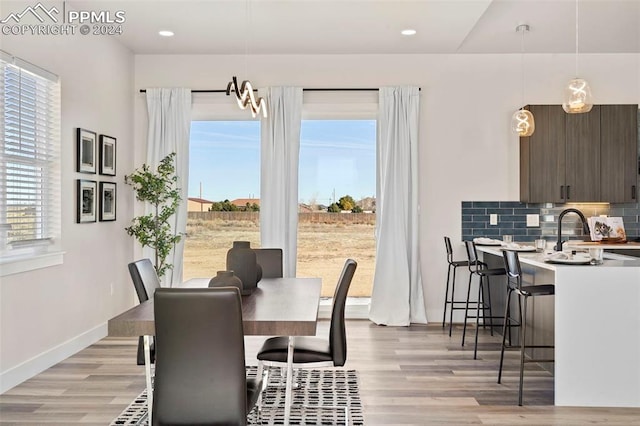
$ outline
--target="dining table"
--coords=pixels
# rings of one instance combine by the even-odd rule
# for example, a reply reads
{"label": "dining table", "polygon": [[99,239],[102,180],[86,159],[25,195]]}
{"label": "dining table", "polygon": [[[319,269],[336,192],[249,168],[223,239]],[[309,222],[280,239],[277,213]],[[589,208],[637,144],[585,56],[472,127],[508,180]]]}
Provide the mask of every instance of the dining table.
{"label": "dining table", "polygon": [[[312,336],[316,334],[321,288],[321,278],[262,278],[257,287],[250,295],[242,296],[243,334],[254,336],[269,336],[280,335],[289,337],[286,375],[284,424],[289,424],[292,400],[293,341],[295,336]],[[151,420],[153,396],[151,375],[150,346],[151,336],[155,336],[154,311],[153,297],[108,321],[108,336],[113,337],[131,337],[144,336],[144,353],[149,425]],[[201,288],[208,287],[210,278],[194,278],[172,286],[178,288]]]}

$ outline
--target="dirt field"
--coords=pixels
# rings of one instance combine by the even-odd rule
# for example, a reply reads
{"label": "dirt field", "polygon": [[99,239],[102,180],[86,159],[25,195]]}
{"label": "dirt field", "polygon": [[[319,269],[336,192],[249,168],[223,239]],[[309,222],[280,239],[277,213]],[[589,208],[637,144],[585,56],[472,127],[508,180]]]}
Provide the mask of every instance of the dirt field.
{"label": "dirt field", "polygon": [[[298,234],[298,254],[297,277],[321,277],[323,281],[322,296],[332,296],[345,259],[352,258],[359,263],[348,295],[354,297],[370,296],[374,270],[375,247],[374,234],[375,224],[346,224],[300,223]],[[217,270],[226,270],[226,254],[234,240],[250,241],[252,247],[259,247],[259,224],[253,221],[237,221],[188,219],[184,257],[184,279],[199,277],[213,277]]]}

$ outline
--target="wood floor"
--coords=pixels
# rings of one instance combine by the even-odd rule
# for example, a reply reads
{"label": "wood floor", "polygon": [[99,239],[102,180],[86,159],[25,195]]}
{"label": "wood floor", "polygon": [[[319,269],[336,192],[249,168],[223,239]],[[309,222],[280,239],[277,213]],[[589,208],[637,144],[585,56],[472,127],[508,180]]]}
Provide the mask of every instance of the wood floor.
{"label": "wood floor", "polygon": [[[553,376],[538,365],[528,364],[525,376],[525,407],[517,407],[518,371],[518,353],[507,353],[503,385],[496,384],[499,339],[481,331],[481,342],[478,360],[473,360],[473,345],[460,346],[461,329],[457,328],[451,339],[439,324],[407,327],[378,327],[365,320],[349,320],[347,326],[349,354],[346,368],[358,370],[366,425],[465,425],[470,424],[503,425],[640,425],[640,409],[613,408],[573,408],[553,406]],[[120,339],[106,338],[0,396],[0,425],[107,425],[144,389],[144,370],[135,364],[136,339]],[[250,364],[263,339],[252,337],[246,340],[247,359]],[[320,324],[320,333],[326,333],[328,322]]]}

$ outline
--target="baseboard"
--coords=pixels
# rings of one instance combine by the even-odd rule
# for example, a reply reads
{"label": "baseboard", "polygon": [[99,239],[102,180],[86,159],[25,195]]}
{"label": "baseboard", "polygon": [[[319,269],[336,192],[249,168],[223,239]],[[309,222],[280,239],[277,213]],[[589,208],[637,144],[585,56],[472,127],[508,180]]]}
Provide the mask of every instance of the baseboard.
{"label": "baseboard", "polygon": [[6,371],[0,373],[0,394],[5,392],[67,358],[85,348],[104,338],[107,334],[107,324],[106,322],[85,332],[18,365]]}
{"label": "baseboard", "polygon": [[[368,319],[369,317],[370,298],[350,297],[347,300],[345,308],[345,319]],[[331,319],[331,298],[322,299],[320,303],[318,317],[320,319]]]}

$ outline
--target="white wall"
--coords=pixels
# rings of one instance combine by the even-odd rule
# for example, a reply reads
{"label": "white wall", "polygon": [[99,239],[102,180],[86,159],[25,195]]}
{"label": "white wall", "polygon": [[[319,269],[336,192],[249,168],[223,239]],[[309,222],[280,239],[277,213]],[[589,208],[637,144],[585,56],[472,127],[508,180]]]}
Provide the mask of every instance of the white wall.
{"label": "white wall", "polygon": [[[188,87],[194,89],[224,89],[232,75],[250,79],[254,87],[277,85],[295,85],[305,87],[376,87],[388,85],[419,85],[422,89],[420,147],[421,255],[428,317],[430,321],[441,321],[446,266],[443,236],[448,234],[454,242],[460,240],[460,203],[464,200],[517,200],[519,184],[518,139],[509,129],[511,115],[521,104],[521,55],[485,55],[251,55],[246,68],[244,56],[182,55],[136,55],[135,90],[148,87]],[[581,76],[590,82],[596,103],[639,103],[639,55],[580,55]],[[565,83],[572,77],[575,64],[573,55],[532,54],[525,57],[526,79],[525,103],[560,104]],[[146,115],[143,102],[136,103],[136,135],[143,135],[146,128]],[[463,256],[462,244],[458,244],[457,258]]]}
{"label": "white wall", "polygon": [[[3,277],[0,287],[0,393],[106,335],[106,320],[134,305],[134,294],[126,264],[133,260],[133,241],[123,230],[132,217],[132,192],[123,184],[123,176],[133,169],[134,58],[132,54],[113,39],[100,36],[2,36],[2,49],[59,75],[61,82],[62,119],[61,126],[62,156],[62,247],[65,252],[63,265]],[[75,173],[75,130],[77,126],[117,138],[117,177]],[[117,221],[76,224],[76,182],[78,178],[117,183]]]}

